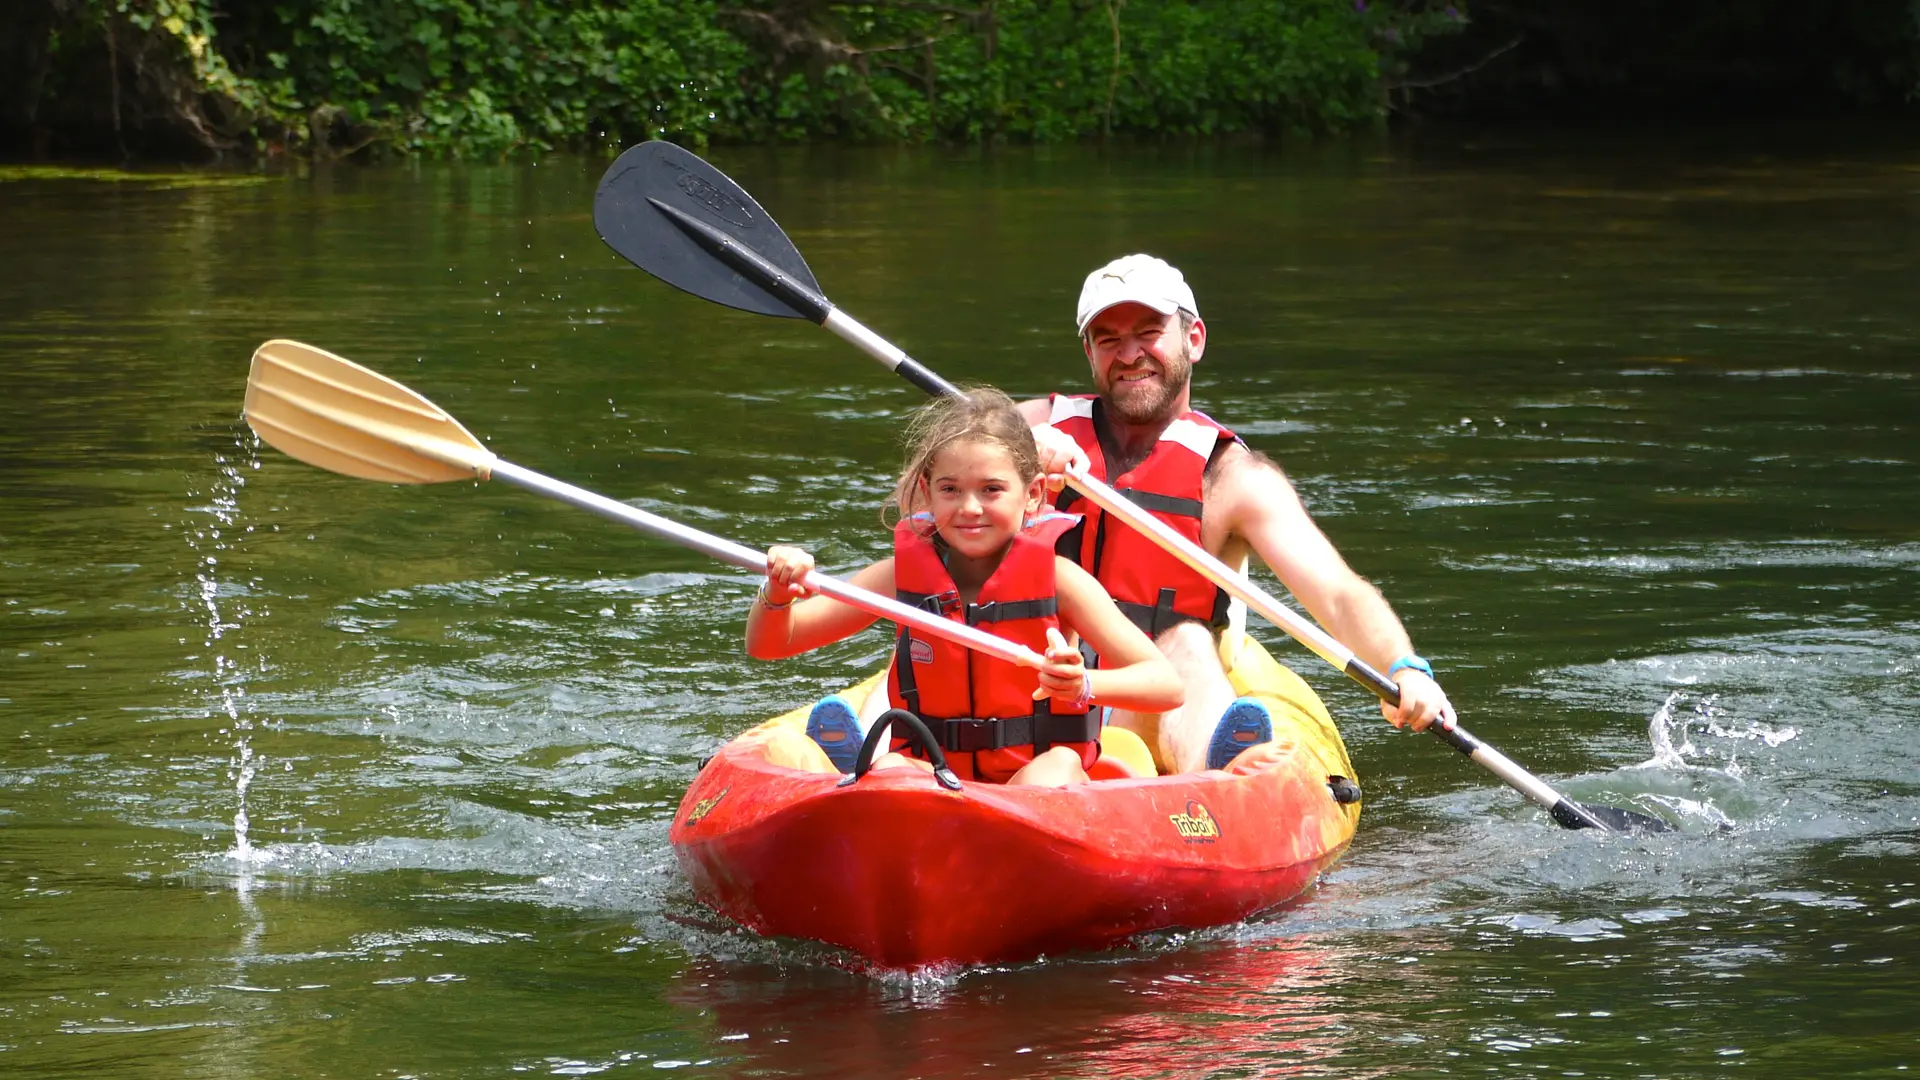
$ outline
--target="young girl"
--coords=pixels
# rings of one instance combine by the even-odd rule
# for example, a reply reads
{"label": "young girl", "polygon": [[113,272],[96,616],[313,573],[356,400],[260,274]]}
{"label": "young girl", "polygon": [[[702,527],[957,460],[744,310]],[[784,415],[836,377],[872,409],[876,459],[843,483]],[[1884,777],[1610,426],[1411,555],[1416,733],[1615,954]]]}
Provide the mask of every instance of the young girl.
{"label": "young girl", "polygon": [[[886,688],[892,705],[919,715],[948,750],[948,762],[964,780],[1059,785],[1087,779],[1086,769],[1099,757],[1097,705],[1152,713],[1180,707],[1184,688],[1174,668],[1145,635],[1121,614],[1097,580],[1054,550],[1078,517],[1040,513],[1044,482],[1032,433],[1007,396],[989,388],[972,388],[965,399],[943,399],[930,405],[913,426],[907,463],[895,493],[902,520],[895,526],[894,555],[854,574],[852,584],[920,606],[1028,646],[1047,658],[1038,672],[901,627]],[[747,652],[758,659],[786,658],[850,636],[873,624],[875,616],[810,592],[800,583],[815,562],[798,548],[776,546],[768,551],[768,578],[750,609],[746,633]],[[1102,656],[1102,668],[1088,671],[1066,633],[1084,636]],[[921,753],[895,730],[892,750]],[[896,752],[877,761],[876,768],[908,763]]]}

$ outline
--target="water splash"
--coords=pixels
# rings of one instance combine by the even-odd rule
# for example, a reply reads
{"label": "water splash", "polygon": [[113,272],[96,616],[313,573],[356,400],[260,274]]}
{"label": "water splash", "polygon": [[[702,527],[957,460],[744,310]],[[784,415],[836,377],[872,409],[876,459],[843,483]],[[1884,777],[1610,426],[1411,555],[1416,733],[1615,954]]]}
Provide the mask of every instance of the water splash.
{"label": "water splash", "polygon": [[[1674,719],[1674,707],[1683,695],[1680,691],[1673,691],[1649,720],[1649,739],[1655,756],[1633,768],[1645,769],[1689,769],[1685,756],[1696,752],[1688,736],[1688,721],[1684,718],[1676,723]],[[1675,740],[1676,728],[1679,738],[1677,745]]]}
{"label": "water splash", "polygon": [[[1741,727],[1722,723],[1717,694],[1707,696],[1685,714],[1676,709],[1685,697],[1685,691],[1673,690],[1649,720],[1649,739],[1653,752],[1653,758],[1628,768],[1711,772],[1738,780],[1746,771],[1740,763],[1737,749],[1731,748],[1732,742],[1757,742],[1769,748],[1777,747],[1798,737],[1799,731],[1791,725],[1775,727],[1749,719]],[[1720,740],[1730,740],[1723,751],[1724,765],[1700,764],[1693,760],[1712,756],[1695,745],[1691,736],[1695,722],[1700,724],[1702,734]]]}
{"label": "water splash", "polygon": [[248,672],[239,655],[248,645],[228,637],[255,613],[246,600],[251,590],[221,577],[221,559],[239,547],[254,530],[252,525],[241,525],[240,494],[246,483],[245,472],[259,469],[258,439],[244,431],[235,437],[233,453],[215,453],[213,460],[217,472],[204,504],[188,508],[208,519],[199,527],[186,530],[187,541],[196,553],[195,607],[202,613],[206,628],[204,647],[212,656],[213,682],[220,692],[216,707],[226,720],[224,731],[235,739],[227,775],[234,785],[233,846],[225,857],[244,868],[255,856],[249,837],[248,791],[259,767],[266,761],[251,745],[255,726],[246,700]]}
{"label": "water splash", "polygon": [[[1719,830],[1735,828],[1736,822],[1718,805],[1721,799],[1741,800],[1748,792],[1748,769],[1740,759],[1740,748],[1754,742],[1770,749],[1797,738],[1800,732],[1792,726],[1772,726],[1748,719],[1742,726],[1725,721],[1718,694],[1711,694],[1686,708],[1686,690],[1672,690],[1648,721],[1648,734],[1653,756],[1644,762],[1624,767],[1623,772],[1637,772],[1686,781],[1691,791],[1659,790],[1637,792],[1635,797],[1648,805],[1660,807],[1681,820],[1702,823]],[[1696,728],[1702,737],[1714,740],[1704,746],[1694,741]]]}

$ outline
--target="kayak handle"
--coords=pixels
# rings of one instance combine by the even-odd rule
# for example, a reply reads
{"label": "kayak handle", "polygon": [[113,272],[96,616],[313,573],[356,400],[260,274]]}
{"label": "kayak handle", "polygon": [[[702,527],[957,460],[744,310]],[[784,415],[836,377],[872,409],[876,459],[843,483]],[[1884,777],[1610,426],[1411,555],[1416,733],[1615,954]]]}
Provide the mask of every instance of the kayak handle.
{"label": "kayak handle", "polygon": [[904,725],[905,737],[909,742],[917,742],[925,749],[928,758],[933,765],[934,776],[941,786],[956,792],[962,790],[962,783],[948,765],[943,747],[919,717],[903,709],[893,708],[876,718],[863,740],[855,765],[851,773],[838,783],[842,787],[855,783],[869,772],[883,736],[895,722]]}

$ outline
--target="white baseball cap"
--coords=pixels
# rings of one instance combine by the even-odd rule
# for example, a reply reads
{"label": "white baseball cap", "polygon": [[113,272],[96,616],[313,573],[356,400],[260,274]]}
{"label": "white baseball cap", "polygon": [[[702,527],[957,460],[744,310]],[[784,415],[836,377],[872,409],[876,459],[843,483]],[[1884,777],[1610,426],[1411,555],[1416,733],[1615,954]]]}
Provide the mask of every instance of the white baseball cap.
{"label": "white baseball cap", "polygon": [[1079,298],[1076,315],[1078,331],[1083,334],[1091,320],[1106,309],[1121,303],[1133,302],[1142,304],[1164,315],[1169,315],[1182,308],[1198,317],[1198,312],[1193,293],[1180,271],[1161,259],[1145,254],[1133,254],[1116,259],[1087,276]]}

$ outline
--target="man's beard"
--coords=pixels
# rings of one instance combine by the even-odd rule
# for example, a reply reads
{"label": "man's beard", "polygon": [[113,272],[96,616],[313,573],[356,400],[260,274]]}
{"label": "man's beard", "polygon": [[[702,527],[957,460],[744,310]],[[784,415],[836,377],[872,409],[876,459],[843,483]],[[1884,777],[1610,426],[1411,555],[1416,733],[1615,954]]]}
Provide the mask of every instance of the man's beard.
{"label": "man's beard", "polygon": [[[1157,382],[1143,388],[1136,384],[1123,384],[1110,375],[1105,385],[1099,388],[1105,405],[1112,416],[1123,422],[1142,425],[1170,420],[1173,407],[1189,384],[1192,366],[1189,360],[1187,343],[1182,340],[1178,357],[1171,357],[1162,365]],[[1127,389],[1125,400],[1118,400],[1115,390]]]}

